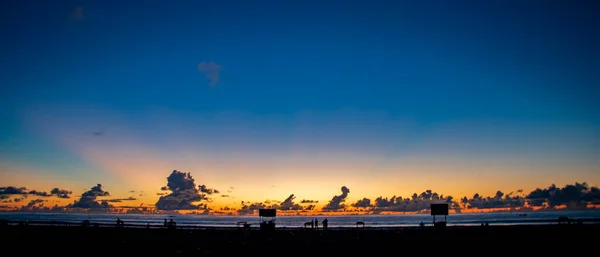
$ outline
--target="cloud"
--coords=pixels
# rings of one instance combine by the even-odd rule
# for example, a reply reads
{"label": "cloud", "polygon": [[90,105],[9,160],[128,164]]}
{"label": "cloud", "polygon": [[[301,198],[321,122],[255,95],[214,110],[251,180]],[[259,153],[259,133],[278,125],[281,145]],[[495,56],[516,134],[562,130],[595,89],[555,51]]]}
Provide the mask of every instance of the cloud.
{"label": "cloud", "polygon": [[57,188],[53,188],[48,194],[46,191],[29,190],[25,187],[21,187],[9,186],[7,187],[0,187],[0,195],[3,199],[7,198],[12,195],[21,195],[26,196],[30,195],[44,197],[56,196],[60,198],[70,198],[69,195],[73,193],[70,191]]}
{"label": "cloud", "polygon": [[76,7],[72,12],[72,18],[76,20],[80,20],[84,19],[84,16],[83,7]]}
{"label": "cloud", "polygon": [[110,196],[109,192],[103,190],[101,184],[98,184],[82,194],[79,200],[75,200],[73,204],[70,204],[65,207],[70,208],[84,208],[88,209],[109,208],[113,207],[105,199],[100,203],[96,201],[97,197]]}
{"label": "cloud", "polygon": [[371,206],[371,200],[367,198],[363,198],[363,199],[357,201],[356,203],[352,204],[353,207],[360,208],[366,208]]}
{"label": "cloud", "polygon": [[341,190],[343,194],[334,196],[322,209],[324,211],[333,211],[338,210],[346,208],[345,207],[344,203],[350,191],[346,186],[342,186]]}
{"label": "cloud", "polygon": [[318,200],[309,200],[303,199],[300,203],[304,204],[311,203],[318,203]]}
{"label": "cloud", "polygon": [[137,199],[133,197],[129,197],[127,198],[123,198],[111,199],[105,200],[108,202],[115,202],[132,201],[137,200]]}
{"label": "cloud", "polygon": [[204,185],[200,185],[199,187],[198,185],[200,192],[205,193],[209,195],[214,194],[219,194],[220,192],[219,190],[215,189],[208,188]]}
{"label": "cloud", "polygon": [[304,208],[298,204],[295,204],[294,202],[295,196],[296,195],[292,194],[290,196],[283,201],[280,205],[278,209],[283,210],[301,210]]}
{"label": "cloud", "polygon": [[57,197],[62,198],[68,199],[72,193],[72,191],[65,190],[57,188],[53,188],[50,193],[57,196]]}
{"label": "cloud", "polygon": [[208,62],[202,61],[204,62],[199,63],[198,66],[198,70],[204,74],[209,81],[209,86],[214,87],[216,86],[220,79],[220,72],[222,68],[222,66],[212,61]]}
{"label": "cloud", "polygon": [[216,191],[213,189],[209,189],[204,185],[202,185],[197,188],[195,182],[190,173],[180,172],[182,171],[173,170],[171,174],[167,178],[167,186],[160,189],[163,190],[171,190],[170,194],[161,196],[155,205],[158,210],[189,210],[208,209],[205,203],[194,204],[197,202],[210,200],[207,196],[207,192],[200,192],[203,190],[212,192],[211,194]]}
{"label": "cloud", "polygon": [[374,213],[386,211],[405,212],[414,212],[429,211],[432,203],[447,203],[451,209],[458,211],[471,208],[480,209],[509,208],[514,209],[518,208],[539,207],[546,209],[553,209],[558,206],[564,206],[568,209],[586,209],[589,203],[600,204],[600,189],[596,187],[591,187],[585,182],[576,184],[566,186],[561,188],[553,184],[547,188],[543,189],[538,188],[532,191],[528,194],[523,194],[523,190],[519,190],[506,194],[502,191],[498,191],[492,196],[483,196],[476,192],[471,198],[464,197],[457,201],[451,196],[444,196],[430,190],[426,190],[419,194],[415,193],[409,197],[405,198],[400,196],[384,197],[381,196],[372,201],[366,197],[351,204],[352,207],[365,209]]}
{"label": "cloud", "polygon": [[275,209],[285,211],[302,211],[307,209],[298,204],[294,203],[295,196],[296,195],[292,194],[282,201],[274,200],[267,200],[264,202],[258,202],[249,204],[249,206],[247,202],[242,201],[242,208],[238,210],[238,214],[245,215],[249,215],[254,214],[255,211],[261,209]]}
{"label": "cloud", "polygon": [[525,197],[530,205],[535,206],[543,206],[545,205],[549,208],[553,208],[560,205],[566,205],[567,208],[578,209],[586,208],[588,203],[600,203],[600,189],[596,187],[590,187],[586,182],[580,183],[577,182],[573,185],[567,185],[562,188],[558,187],[554,184],[544,189],[537,188],[531,192]]}

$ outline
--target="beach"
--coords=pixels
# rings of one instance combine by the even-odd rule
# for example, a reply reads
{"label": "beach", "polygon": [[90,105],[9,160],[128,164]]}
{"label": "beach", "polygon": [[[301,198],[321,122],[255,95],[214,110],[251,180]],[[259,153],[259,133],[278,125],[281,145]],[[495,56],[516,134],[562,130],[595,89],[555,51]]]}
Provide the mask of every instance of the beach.
{"label": "beach", "polygon": [[444,228],[436,228],[431,226],[388,229],[351,228],[320,230],[307,228],[263,230],[257,229],[217,229],[147,228],[44,225],[9,225],[3,224],[1,230],[0,241],[6,245],[26,243],[37,246],[27,249],[28,253],[65,254],[66,249],[83,250],[96,254],[143,254],[213,256],[229,254],[264,254],[285,256],[299,254],[344,256],[383,254],[391,252],[434,252],[467,251],[461,255],[472,253],[473,249],[488,249],[502,252],[510,249],[537,253],[568,249],[571,253],[584,250],[593,244],[600,228],[598,224],[513,225],[509,226],[448,226]]}

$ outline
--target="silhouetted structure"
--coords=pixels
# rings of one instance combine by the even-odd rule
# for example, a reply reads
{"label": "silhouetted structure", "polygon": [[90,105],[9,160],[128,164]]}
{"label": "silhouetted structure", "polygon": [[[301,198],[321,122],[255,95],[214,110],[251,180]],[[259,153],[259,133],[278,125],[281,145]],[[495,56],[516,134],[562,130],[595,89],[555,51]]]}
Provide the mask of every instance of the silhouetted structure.
{"label": "silhouetted structure", "polygon": [[364,228],[365,227],[365,223],[363,221],[359,221],[357,222],[356,223],[358,229],[360,225],[361,226],[363,226],[360,228]]}
{"label": "silhouetted structure", "polygon": [[[435,228],[445,228],[446,226],[447,220],[447,216],[449,213],[449,208],[448,204],[431,204],[430,208],[431,210],[431,214],[433,217],[433,223]],[[436,222],[435,217],[437,215],[444,215],[444,221],[442,221]]]}
{"label": "silhouetted structure", "polygon": [[559,217],[558,218],[558,224],[571,224],[571,223],[570,219],[566,216],[561,216]]}
{"label": "silhouetted structure", "polygon": [[260,230],[262,231],[267,230],[273,230],[275,229],[276,209],[259,209],[260,226]]}

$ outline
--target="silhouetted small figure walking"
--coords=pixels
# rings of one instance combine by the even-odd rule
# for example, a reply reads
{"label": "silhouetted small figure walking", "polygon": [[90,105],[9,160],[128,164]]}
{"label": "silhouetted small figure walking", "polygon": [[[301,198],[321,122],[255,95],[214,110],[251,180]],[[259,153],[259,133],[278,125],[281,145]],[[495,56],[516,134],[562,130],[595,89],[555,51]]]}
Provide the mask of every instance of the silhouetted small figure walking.
{"label": "silhouetted small figure walking", "polygon": [[168,226],[167,220],[165,217],[164,222],[164,227],[167,228]]}
{"label": "silhouetted small figure walking", "polygon": [[327,230],[328,226],[328,221],[326,217],[322,222],[323,226],[323,230]]}
{"label": "silhouetted small figure walking", "polygon": [[315,222],[315,229],[318,230],[318,221],[315,217],[314,224]]}
{"label": "silhouetted small figure walking", "polygon": [[421,228],[424,228],[424,223],[421,221],[419,225]]}

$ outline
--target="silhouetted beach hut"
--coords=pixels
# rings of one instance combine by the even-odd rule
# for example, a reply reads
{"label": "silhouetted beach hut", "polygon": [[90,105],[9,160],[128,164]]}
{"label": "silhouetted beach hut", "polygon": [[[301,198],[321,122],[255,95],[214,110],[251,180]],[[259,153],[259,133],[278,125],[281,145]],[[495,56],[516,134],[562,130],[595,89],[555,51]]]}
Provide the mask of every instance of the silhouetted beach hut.
{"label": "silhouetted beach hut", "polygon": [[260,227],[261,230],[274,230],[275,226],[276,216],[276,209],[259,209]]}
{"label": "silhouetted beach hut", "polygon": [[[434,227],[438,228],[442,228],[446,227],[447,220],[447,216],[449,213],[449,208],[448,204],[431,204],[430,208],[433,219]],[[442,221],[436,222],[435,217],[437,215],[444,215],[444,221]]]}

